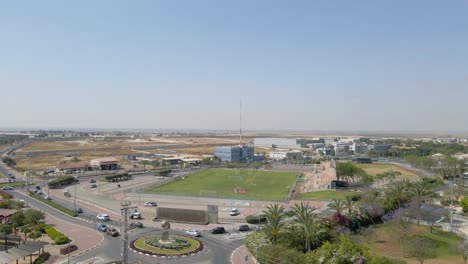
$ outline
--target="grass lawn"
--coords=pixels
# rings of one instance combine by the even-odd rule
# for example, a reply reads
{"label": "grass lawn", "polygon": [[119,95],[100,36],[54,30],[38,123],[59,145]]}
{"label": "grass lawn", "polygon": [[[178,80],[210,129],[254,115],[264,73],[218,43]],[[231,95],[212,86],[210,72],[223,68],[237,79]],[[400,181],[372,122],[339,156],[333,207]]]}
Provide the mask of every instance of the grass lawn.
{"label": "grass lawn", "polygon": [[188,237],[182,236],[172,235],[169,237],[173,237],[180,238],[186,240],[190,243],[190,247],[178,250],[172,249],[161,249],[157,247],[146,245],[145,241],[145,237],[142,237],[136,240],[134,244],[137,248],[154,253],[158,254],[173,255],[177,255],[186,254],[194,251],[199,248],[200,244],[197,240]]}
{"label": "grass lawn", "polygon": [[442,264],[447,263],[463,263],[462,259],[458,253],[454,250],[463,239],[452,233],[442,231],[439,227],[434,229],[433,233],[430,233],[428,226],[411,224],[407,223],[406,222],[407,228],[402,228],[400,224],[395,221],[375,226],[375,236],[372,242],[367,241],[366,244],[375,255],[391,256],[393,258],[404,260],[410,263],[419,263],[414,257],[405,257],[402,246],[400,243],[400,237],[405,234],[411,237],[416,235],[426,237],[430,239],[434,245],[433,251],[436,255],[436,259],[429,259],[423,263],[438,263]]}
{"label": "grass lawn", "polygon": [[[232,198],[257,199],[264,200],[286,200],[290,189],[295,182],[296,177],[296,173],[292,172],[252,171],[254,170],[226,169],[209,169],[190,175],[184,179],[163,185],[149,190],[148,192],[166,194],[175,194],[197,196],[219,197]],[[245,190],[245,193],[235,192],[236,187],[239,190]]]}
{"label": "grass lawn", "polygon": [[396,176],[399,178],[418,178],[419,176],[415,174],[415,173],[408,169],[397,165],[391,164],[384,164],[374,163],[372,164],[358,164],[356,165],[360,167],[371,176],[376,176],[377,174],[392,170],[401,172],[403,174],[400,176]]}
{"label": "grass lawn", "polygon": [[318,191],[298,194],[295,199],[298,200],[325,200],[340,199],[344,199],[348,196],[350,196],[358,193],[359,192],[349,191],[331,191],[325,190],[327,191]]}

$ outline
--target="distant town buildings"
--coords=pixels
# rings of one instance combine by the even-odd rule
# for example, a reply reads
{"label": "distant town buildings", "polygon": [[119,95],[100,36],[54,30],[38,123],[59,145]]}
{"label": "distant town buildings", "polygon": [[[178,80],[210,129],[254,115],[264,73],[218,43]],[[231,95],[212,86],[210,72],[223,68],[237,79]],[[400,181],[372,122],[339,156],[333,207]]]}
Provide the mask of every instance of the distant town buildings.
{"label": "distant town buildings", "polygon": [[101,170],[118,170],[119,168],[119,160],[115,158],[97,158],[99,159],[94,159],[90,161],[90,165],[94,168],[92,169]]}

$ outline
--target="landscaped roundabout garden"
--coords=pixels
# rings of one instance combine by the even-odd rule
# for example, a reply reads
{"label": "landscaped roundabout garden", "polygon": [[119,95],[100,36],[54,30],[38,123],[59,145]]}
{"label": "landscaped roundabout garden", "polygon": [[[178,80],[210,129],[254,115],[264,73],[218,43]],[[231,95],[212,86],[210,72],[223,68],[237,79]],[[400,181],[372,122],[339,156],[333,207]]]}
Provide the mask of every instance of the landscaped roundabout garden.
{"label": "landscaped roundabout garden", "polygon": [[162,235],[152,235],[150,236],[145,236],[132,241],[131,248],[136,251],[146,254],[161,256],[170,256],[189,255],[201,251],[203,248],[203,244],[198,240],[190,237],[178,235],[170,235],[168,239],[164,240]]}

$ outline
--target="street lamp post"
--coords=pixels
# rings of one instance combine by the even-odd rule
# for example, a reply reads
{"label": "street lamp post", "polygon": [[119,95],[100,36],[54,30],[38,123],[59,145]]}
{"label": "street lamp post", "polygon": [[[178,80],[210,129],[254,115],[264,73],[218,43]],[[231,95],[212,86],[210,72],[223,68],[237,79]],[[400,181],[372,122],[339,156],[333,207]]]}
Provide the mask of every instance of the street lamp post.
{"label": "street lamp post", "polygon": [[450,227],[452,230],[453,218],[453,188],[458,186],[457,185],[457,184],[452,183],[451,185],[450,204]]}
{"label": "street lamp post", "polygon": [[76,185],[79,183],[75,183],[74,190],[74,212],[76,212],[76,198],[77,194],[76,189]]}

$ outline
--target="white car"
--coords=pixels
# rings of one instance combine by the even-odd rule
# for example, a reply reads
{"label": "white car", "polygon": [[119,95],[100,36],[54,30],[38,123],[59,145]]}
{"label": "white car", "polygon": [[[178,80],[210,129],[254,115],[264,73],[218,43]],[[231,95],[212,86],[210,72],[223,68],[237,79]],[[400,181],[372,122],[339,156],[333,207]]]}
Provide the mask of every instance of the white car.
{"label": "white car", "polygon": [[144,204],[144,206],[150,207],[154,207],[158,205],[154,202],[150,201],[146,201]]}
{"label": "white car", "polygon": [[109,221],[110,219],[109,215],[105,214],[99,214],[97,217],[98,220],[105,221]]}
{"label": "white car", "polygon": [[186,234],[193,237],[197,237],[201,236],[201,235],[200,231],[196,230],[186,230]]}
{"label": "white car", "polygon": [[230,216],[235,216],[239,215],[239,210],[236,208],[232,208],[230,212]]}

